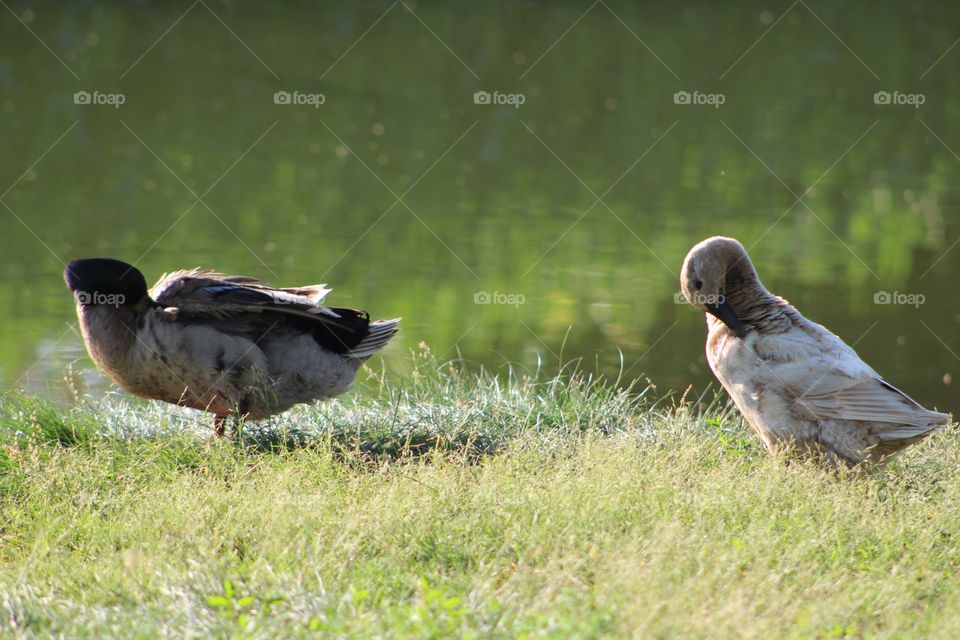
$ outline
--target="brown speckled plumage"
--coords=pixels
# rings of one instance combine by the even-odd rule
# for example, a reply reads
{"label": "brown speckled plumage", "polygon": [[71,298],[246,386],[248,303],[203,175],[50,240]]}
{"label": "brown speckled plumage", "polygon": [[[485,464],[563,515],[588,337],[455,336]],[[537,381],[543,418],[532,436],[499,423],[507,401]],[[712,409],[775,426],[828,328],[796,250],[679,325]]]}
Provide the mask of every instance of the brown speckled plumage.
{"label": "brown speckled plumage", "polygon": [[[326,307],[319,303],[329,291],[323,285],[275,290],[253,279],[197,270],[175,272],[162,278],[148,294],[142,275],[128,264],[108,259],[75,260],[66,268],[65,279],[77,298],[77,310],[84,339],[92,359],[124,390],[139,396],[211,412],[216,416],[215,431],[222,434],[224,418],[232,416],[256,420],[283,412],[296,404],[335,397],[349,389],[362,362],[383,347],[397,331],[399,319],[371,323],[364,312]],[[100,300],[111,300],[112,304],[93,304]]]}

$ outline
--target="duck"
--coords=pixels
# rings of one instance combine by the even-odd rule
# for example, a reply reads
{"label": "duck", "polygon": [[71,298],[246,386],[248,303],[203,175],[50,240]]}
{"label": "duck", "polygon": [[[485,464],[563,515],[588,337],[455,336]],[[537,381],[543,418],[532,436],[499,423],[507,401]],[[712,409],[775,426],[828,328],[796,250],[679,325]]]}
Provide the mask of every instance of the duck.
{"label": "duck", "polygon": [[214,435],[224,436],[226,419],[257,421],[279,414],[295,405],[334,398],[351,388],[361,364],[386,346],[399,329],[400,318],[372,321],[366,311],[325,306],[321,303],[331,290],[323,284],[277,289],[251,277],[224,274],[196,267],[164,274],[149,291],[143,274],[133,265],[111,258],[86,258],[71,261],[64,270],[64,281],[74,297],[82,336],[91,358],[120,388],[133,395],[209,412],[214,416]]}
{"label": "duck", "polygon": [[712,371],[768,452],[806,455],[834,468],[880,463],[951,423],[949,414],[928,410],[888,382],[862,360],[853,349],[834,333],[805,317],[786,300],[769,292],[761,283],[756,270],[742,244],[732,237],[714,236],[697,243],[684,258],[680,276],[681,293],[688,302],[707,315],[706,357]]}

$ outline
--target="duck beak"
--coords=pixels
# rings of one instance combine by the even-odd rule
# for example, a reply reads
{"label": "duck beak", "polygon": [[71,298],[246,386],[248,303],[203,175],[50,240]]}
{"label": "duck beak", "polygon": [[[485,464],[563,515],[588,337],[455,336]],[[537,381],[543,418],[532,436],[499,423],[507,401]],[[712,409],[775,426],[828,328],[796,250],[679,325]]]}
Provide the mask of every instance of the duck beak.
{"label": "duck beak", "polygon": [[743,338],[746,334],[745,328],[731,305],[724,300],[723,302],[718,304],[714,303],[705,305],[708,312],[720,320],[739,338]]}

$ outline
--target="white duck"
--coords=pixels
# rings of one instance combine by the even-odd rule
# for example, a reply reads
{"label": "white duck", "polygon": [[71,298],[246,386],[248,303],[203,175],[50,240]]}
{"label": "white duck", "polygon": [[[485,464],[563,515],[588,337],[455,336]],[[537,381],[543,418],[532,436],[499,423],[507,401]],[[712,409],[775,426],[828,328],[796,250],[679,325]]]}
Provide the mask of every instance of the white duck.
{"label": "white duck", "polygon": [[163,276],[148,293],[144,276],[135,267],[115,259],[95,258],[72,261],[65,269],[64,278],[75,297],[83,336],[92,359],[119,385],[131,394],[213,412],[215,433],[222,436],[227,416],[257,420],[282,412],[296,404],[331,398],[348,391],[362,362],[381,349],[398,331],[399,319],[370,322],[366,312],[320,305],[328,290],[322,285],[283,289],[272,288],[251,278],[198,270],[179,271]]}
{"label": "white duck", "polygon": [[706,239],[693,247],[685,258],[680,279],[683,295],[696,307],[707,312],[708,331],[706,353],[710,367],[770,453],[793,449],[822,456],[831,465],[877,462],[949,424],[949,415],[928,410],[888,383],[858,357],[854,350],[824,327],[806,319],[785,300],[768,292],[760,282],[746,251],[737,240],[720,236]]}

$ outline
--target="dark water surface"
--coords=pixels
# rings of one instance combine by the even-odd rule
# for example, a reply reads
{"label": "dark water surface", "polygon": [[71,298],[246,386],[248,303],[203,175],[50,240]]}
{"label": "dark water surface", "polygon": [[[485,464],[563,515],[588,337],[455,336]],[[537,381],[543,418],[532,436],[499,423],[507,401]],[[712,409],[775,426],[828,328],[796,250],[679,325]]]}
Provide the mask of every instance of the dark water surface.
{"label": "dark water surface", "polygon": [[960,5],[944,2],[598,3],[257,3],[253,2],[35,3],[13,0],[0,14],[0,284],[0,381],[58,394],[68,362],[78,371],[91,367],[77,335],[72,302],[60,279],[64,260],[103,254],[136,263],[152,283],[166,270],[200,265],[289,285],[328,282],[332,305],[365,307],[376,317],[404,316],[403,333],[386,356],[387,366],[401,371],[421,340],[446,359],[459,355],[476,365],[555,369],[559,361],[583,357],[585,367],[616,376],[623,360],[628,379],[645,373],[661,389],[703,388],[711,379],[703,356],[704,318],[675,299],[679,266],[689,246],[711,234],[733,235],[745,242],[766,285],[847,340],[882,374],[922,402],[955,412],[960,409],[951,381],[960,371],[960,311],[958,307],[960,119]]}

